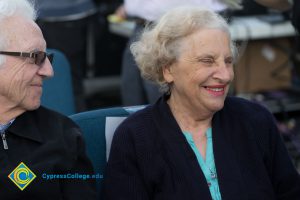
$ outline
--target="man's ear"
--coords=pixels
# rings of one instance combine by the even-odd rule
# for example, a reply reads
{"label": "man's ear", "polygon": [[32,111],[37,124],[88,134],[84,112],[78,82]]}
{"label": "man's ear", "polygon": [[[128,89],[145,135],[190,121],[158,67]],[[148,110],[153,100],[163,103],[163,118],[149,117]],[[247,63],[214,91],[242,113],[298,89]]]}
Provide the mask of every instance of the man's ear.
{"label": "man's ear", "polygon": [[168,66],[164,66],[163,69],[163,76],[166,82],[169,83],[173,82],[173,78],[172,67],[171,65],[166,65]]}

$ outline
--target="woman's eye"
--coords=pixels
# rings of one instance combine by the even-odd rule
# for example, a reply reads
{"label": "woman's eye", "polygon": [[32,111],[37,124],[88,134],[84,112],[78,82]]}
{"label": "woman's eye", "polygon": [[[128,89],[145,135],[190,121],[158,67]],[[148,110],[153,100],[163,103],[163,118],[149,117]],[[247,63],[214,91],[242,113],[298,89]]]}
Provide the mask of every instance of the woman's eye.
{"label": "woman's eye", "polygon": [[211,64],[215,61],[212,59],[200,59],[200,62],[202,62],[206,64]]}
{"label": "woman's eye", "polygon": [[229,58],[231,59],[226,59],[225,62],[227,64],[232,64],[233,63],[233,59]]}

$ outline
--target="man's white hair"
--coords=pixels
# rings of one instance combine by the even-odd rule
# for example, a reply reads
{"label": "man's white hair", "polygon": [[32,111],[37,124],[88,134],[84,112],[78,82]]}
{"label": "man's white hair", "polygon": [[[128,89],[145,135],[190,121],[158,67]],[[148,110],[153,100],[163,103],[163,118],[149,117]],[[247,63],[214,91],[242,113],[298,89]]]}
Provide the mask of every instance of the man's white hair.
{"label": "man's white hair", "polygon": [[[7,31],[3,26],[3,22],[5,22],[5,18],[6,19],[12,16],[19,16],[23,18],[35,21],[37,16],[37,13],[35,9],[33,0],[0,0],[0,51],[5,50],[5,49],[8,44],[8,36]],[[5,61],[5,57],[2,55],[0,55],[0,67]]]}

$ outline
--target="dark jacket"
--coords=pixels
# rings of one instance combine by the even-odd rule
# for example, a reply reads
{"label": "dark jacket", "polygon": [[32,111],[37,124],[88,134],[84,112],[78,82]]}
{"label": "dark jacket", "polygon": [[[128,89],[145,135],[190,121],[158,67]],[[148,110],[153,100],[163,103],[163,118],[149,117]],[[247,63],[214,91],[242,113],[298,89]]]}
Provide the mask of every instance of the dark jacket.
{"label": "dark jacket", "polygon": [[[211,198],[207,183],[193,151],[181,131],[166,102],[166,96],[155,104],[130,116],[117,128],[112,144],[105,179],[104,192],[105,200],[187,200],[210,200]],[[300,200],[300,178],[290,159],[276,127],[272,115],[264,108],[259,105],[238,98],[228,97],[225,102],[224,108],[216,113],[213,118],[212,125],[213,147],[216,167],[222,200],[266,200],[277,199]]]}
{"label": "dark jacket", "polygon": [[[13,123],[6,132],[6,136],[8,149],[4,149],[1,140],[0,147],[0,200],[17,200],[21,199],[32,200],[79,200],[83,199],[87,200],[95,199],[95,191],[94,180],[84,180],[75,178],[80,174],[93,174],[92,165],[86,155],[84,142],[78,127],[68,118],[42,107],[34,111],[29,111],[16,118]],[[37,177],[22,191],[7,177],[22,161]],[[69,175],[70,179],[57,179],[47,180],[45,176],[55,174]],[[21,179],[27,176],[25,173],[20,175]]]}

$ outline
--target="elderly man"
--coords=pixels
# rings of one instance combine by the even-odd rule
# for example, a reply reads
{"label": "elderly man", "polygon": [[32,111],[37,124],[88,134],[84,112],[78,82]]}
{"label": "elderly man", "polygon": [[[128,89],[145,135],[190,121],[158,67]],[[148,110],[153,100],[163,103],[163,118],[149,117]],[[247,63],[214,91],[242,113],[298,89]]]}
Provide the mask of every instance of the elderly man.
{"label": "elderly man", "polygon": [[42,92],[43,79],[53,76],[53,72],[50,57],[46,52],[46,44],[41,31],[34,21],[37,16],[32,4],[26,0],[0,0],[0,123],[0,131],[3,144],[0,145],[0,199],[74,199],[95,199],[94,181],[89,178],[93,172],[91,164],[86,155],[83,139],[77,126],[66,117],[40,106],[40,99]]}

